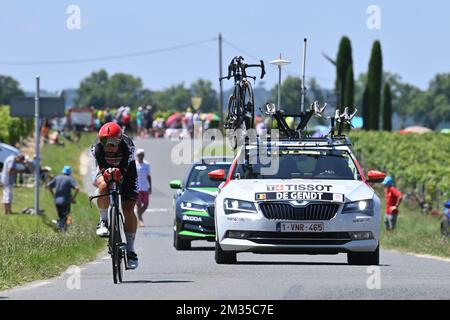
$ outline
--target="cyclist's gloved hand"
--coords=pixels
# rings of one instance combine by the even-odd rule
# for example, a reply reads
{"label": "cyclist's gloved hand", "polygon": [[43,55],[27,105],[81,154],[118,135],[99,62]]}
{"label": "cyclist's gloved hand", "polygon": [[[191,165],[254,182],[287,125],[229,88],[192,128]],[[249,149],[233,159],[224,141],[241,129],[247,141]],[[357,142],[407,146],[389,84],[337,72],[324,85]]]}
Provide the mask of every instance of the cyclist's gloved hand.
{"label": "cyclist's gloved hand", "polygon": [[103,173],[103,175],[105,182],[108,182],[113,180],[117,182],[120,182],[122,175],[119,168],[107,168]]}

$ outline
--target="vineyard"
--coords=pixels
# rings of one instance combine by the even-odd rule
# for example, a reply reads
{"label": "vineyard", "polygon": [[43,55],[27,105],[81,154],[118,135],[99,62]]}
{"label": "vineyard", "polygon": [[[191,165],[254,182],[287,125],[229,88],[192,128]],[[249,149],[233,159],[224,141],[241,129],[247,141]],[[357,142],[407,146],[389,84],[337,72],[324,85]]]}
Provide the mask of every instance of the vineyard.
{"label": "vineyard", "polygon": [[435,133],[430,133],[422,135],[412,134],[403,135],[398,133],[378,132],[351,132],[350,137],[354,146],[354,150],[365,170],[376,169],[384,171],[393,177],[396,184],[409,200],[414,200],[422,208],[433,208],[438,209],[442,208],[442,203],[450,198],[450,135]]}
{"label": "vineyard", "polygon": [[14,117],[10,117],[9,106],[0,106],[0,120],[1,118],[0,127],[0,142],[6,143],[12,145],[14,145],[24,139],[28,137],[33,131],[34,126],[33,119],[27,119]]}

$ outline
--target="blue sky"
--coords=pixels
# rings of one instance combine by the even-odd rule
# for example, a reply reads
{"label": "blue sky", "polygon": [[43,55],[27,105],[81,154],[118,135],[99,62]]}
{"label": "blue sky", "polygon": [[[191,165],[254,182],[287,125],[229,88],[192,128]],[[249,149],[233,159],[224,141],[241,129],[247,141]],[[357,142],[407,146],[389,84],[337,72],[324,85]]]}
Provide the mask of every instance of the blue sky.
{"label": "blue sky", "polygon": [[[75,86],[94,70],[105,68],[109,73],[126,72],[142,78],[145,87],[158,90],[183,81],[187,85],[199,78],[210,79],[218,89],[218,53],[217,42],[211,41],[200,45],[169,52],[123,59],[74,64],[11,66],[3,63],[82,59],[124,54],[162,48],[214,38],[221,32],[226,40],[244,50],[247,54],[239,52],[228,44],[224,44],[224,66],[235,54],[243,54],[247,61],[254,61],[248,53],[267,62],[281,54],[292,62],[285,74],[300,76],[302,40],[306,36],[309,40],[307,75],[316,78],[323,87],[333,87],[335,71],[332,65],[323,58],[322,51],[335,58],[340,37],[346,35],[352,39],[355,74],[366,71],[373,41],[377,39],[381,40],[384,57],[384,69],[400,74],[405,81],[425,89],[435,73],[450,72],[450,44],[448,40],[450,28],[450,2],[437,0],[421,1],[350,0],[342,1],[235,0],[219,1],[206,0],[124,1],[89,0],[85,1],[46,1],[0,0],[0,74],[10,75],[18,79],[25,90],[34,89],[34,76],[38,74],[41,78],[42,88],[52,91]],[[68,16],[66,10],[69,5],[78,5],[81,10],[81,30],[67,30],[66,23]],[[366,11],[369,5],[378,5],[381,10],[381,30],[368,30],[366,22],[369,17]],[[277,81],[276,69],[269,65],[267,69],[266,87],[272,87]]]}

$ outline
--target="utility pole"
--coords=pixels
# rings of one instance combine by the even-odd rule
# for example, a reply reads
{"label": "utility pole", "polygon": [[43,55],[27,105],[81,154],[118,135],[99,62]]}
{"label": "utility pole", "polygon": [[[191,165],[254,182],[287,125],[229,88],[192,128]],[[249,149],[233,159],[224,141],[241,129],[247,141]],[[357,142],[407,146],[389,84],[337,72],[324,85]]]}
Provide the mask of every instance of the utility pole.
{"label": "utility pole", "polygon": [[36,157],[35,172],[35,214],[38,215],[40,214],[39,207],[39,196],[40,174],[40,127],[39,110],[40,104],[39,106],[40,100],[40,77],[36,75],[36,82],[35,105],[35,129],[36,147],[35,153]]}
{"label": "utility pole", "polygon": [[[224,118],[223,111],[223,86],[222,81],[219,81],[220,85],[220,90],[219,105],[220,111],[219,109],[220,121],[221,125],[223,125]],[[222,35],[223,34],[219,33],[218,42],[219,40],[219,77],[221,78],[223,77],[222,62]]]}
{"label": "utility pole", "polygon": [[305,75],[306,71],[306,56],[307,44],[307,40],[305,37],[304,41],[303,54],[303,60],[302,77],[302,81],[301,100],[301,112],[304,113],[305,111],[305,101],[306,87],[305,83],[306,79]]}

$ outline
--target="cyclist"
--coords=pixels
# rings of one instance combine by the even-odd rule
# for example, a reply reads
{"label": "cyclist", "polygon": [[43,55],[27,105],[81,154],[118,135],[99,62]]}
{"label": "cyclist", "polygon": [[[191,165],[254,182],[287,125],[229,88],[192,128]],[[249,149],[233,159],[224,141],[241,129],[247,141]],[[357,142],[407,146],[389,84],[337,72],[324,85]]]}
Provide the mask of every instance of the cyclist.
{"label": "cyclist", "polygon": [[[134,209],[138,193],[137,190],[137,174],[135,160],[135,147],[133,142],[130,137],[123,133],[121,127],[112,121],[103,125],[100,130],[98,135],[98,139],[92,147],[92,153],[97,161],[98,171],[96,179],[99,195],[108,194],[108,188],[107,183],[111,180],[121,181],[120,191],[122,203],[121,204],[125,218],[125,229],[128,269],[136,269],[138,266],[138,258],[134,248],[134,243],[137,227],[137,220],[134,213]],[[109,197],[102,197],[97,200],[100,216],[100,221],[97,227],[96,234],[101,237],[109,237],[108,222],[108,217]]]}

